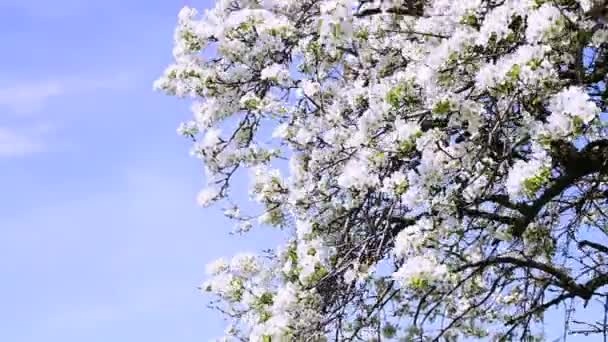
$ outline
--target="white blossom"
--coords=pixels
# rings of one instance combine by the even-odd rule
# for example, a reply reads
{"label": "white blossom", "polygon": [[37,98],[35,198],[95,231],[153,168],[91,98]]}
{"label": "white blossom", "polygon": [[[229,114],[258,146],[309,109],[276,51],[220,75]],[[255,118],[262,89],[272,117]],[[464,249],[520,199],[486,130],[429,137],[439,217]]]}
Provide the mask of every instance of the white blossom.
{"label": "white blossom", "polygon": [[228,270],[229,269],[229,265],[224,258],[220,258],[211,263],[208,264],[206,268],[206,273],[209,275],[218,275]]}
{"label": "white blossom", "polygon": [[539,8],[534,10],[528,17],[528,23],[526,31],[526,36],[529,42],[537,42],[542,40],[549,30],[556,30],[560,19],[563,21],[562,15],[559,9],[550,3],[544,3]]}
{"label": "white blossom", "polygon": [[305,79],[306,80],[302,80],[300,86],[304,93],[308,96],[313,96],[317,94],[320,90],[320,86],[317,82]]}
{"label": "white blossom", "polygon": [[595,118],[599,114],[599,110],[595,104],[591,100],[588,94],[579,87],[569,87],[552,97],[548,108],[553,113],[567,114],[567,115],[580,118],[584,123],[588,123]]}
{"label": "white blossom", "polygon": [[544,153],[539,153],[533,158],[527,161],[521,160],[517,160],[509,171],[506,181],[506,189],[511,198],[516,199],[526,194],[526,191],[535,190],[526,188],[526,181],[527,181],[537,177],[539,182],[545,182],[549,180],[542,176],[542,172],[549,166],[550,160]]}
{"label": "white blossom", "polygon": [[284,65],[279,64],[275,63],[265,68],[261,71],[261,78],[268,80],[273,80],[281,84],[286,83],[289,79],[289,72]]}
{"label": "white blossom", "polygon": [[220,190],[216,188],[211,187],[205,189],[200,192],[199,193],[197,197],[197,201],[200,206],[205,207],[209,206],[215,199],[217,199],[220,194]]}
{"label": "white blossom", "polygon": [[[593,298],[598,289],[584,287],[598,281],[596,275],[608,272],[597,264],[591,243],[568,249],[572,242],[592,239],[602,229],[605,182],[601,174],[607,141],[604,56],[608,34],[599,1],[478,0],[378,1],[217,0],[204,12],[185,7],[180,13],[174,35],[173,61],[153,87],[169,95],[191,99],[192,119],[181,124],[177,131],[193,142],[192,154],[203,162],[206,188],[197,195],[198,204],[226,203],[224,214],[236,222],[234,232],[246,237],[255,230],[264,235],[254,240],[264,254],[239,253],[228,261],[221,259],[207,266],[208,279],[202,287],[213,299],[213,305],[229,319],[226,340],[274,341],[377,338],[378,323],[393,340],[431,340],[447,339],[504,340],[516,336],[533,340],[540,324],[532,322],[524,328],[514,319],[549,302],[557,292],[572,300]],[[241,177],[250,174],[249,193],[252,205],[241,204],[247,187]],[[372,308],[380,315],[358,318]],[[440,317],[445,331],[436,329]],[[571,284],[583,284],[574,293]],[[549,266],[533,265],[528,259]]]}
{"label": "white blossom", "polygon": [[356,160],[351,160],[345,165],[341,175],[338,178],[338,183],[341,187],[348,188],[357,188],[361,189],[366,187],[375,186],[379,181],[377,177],[371,173],[369,169],[369,165],[365,162],[361,160]]}
{"label": "white blossom", "polygon": [[403,284],[408,284],[413,280],[421,279],[430,281],[434,281],[440,279],[446,274],[447,270],[445,265],[438,264],[434,259],[422,256],[415,256],[415,257],[406,259],[404,264],[399,269],[397,272],[393,273],[394,278]]}

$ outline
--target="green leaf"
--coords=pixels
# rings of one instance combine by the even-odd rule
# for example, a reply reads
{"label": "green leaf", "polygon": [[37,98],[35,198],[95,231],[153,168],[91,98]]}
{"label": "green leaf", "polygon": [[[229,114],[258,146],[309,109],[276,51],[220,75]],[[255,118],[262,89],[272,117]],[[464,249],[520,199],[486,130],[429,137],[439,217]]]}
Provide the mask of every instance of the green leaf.
{"label": "green leaf", "polygon": [[433,109],[433,113],[438,114],[448,114],[451,110],[451,102],[448,100],[442,100],[435,104],[435,105]]}
{"label": "green leaf", "polygon": [[583,121],[580,117],[576,116],[573,116],[572,118],[573,130],[576,135],[581,135],[584,127],[584,123]]}
{"label": "green leaf", "polygon": [[429,286],[429,282],[428,279],[420,277],[413,277],[410,282],[410,286],[415,289],[424,289],[428,287]]}
{"label": "green leaf", "polygon": [[408,189],[408,184],[407,182],[403,182],[403,183],[397,185],[395,189],[395,193],[400,196],[401,195],[403,195]]}
{"label": "green leaf", "polygon": [[266,305],[272,305],[273,303],[273,294],[268,292],[266,292],[262,294],[259,299],[260,303]]}
{"label": "green leaf", "polygon": [[507,72],[507,76],[513,80],[518,80],[521,72],[521,66],[517,64],[516,64]]}
{"label": "green leaf", "polygon": [[461,23],[465,25],[473,26],[477,26],[478,25],[478,21],[476,16],[474,13],[470,13],[465,15],[461,18]]}
{"label": "green leaf", "polygon": [[397,108],[400,106],[401,100],[404,97],[405,93],[405,86],[403,85],[398,85],[398,86],[390,90],[387,95],[386,98],[387,103],[389,103],[392,107]]}
{"label": "green leaf", "polygon": [[530,196],[534,195],[541,189],[543,185],[547,183],[551,174],[550,169],[551,168],[545,167],[536,175],[525,180],[523,184],[526,193]]}
{"label": "green leaf", "polygon": [[397,330],[394,326],[389,323],[387,323],[382,329],[382,334],[385,338],[390,339],[396,336]]}

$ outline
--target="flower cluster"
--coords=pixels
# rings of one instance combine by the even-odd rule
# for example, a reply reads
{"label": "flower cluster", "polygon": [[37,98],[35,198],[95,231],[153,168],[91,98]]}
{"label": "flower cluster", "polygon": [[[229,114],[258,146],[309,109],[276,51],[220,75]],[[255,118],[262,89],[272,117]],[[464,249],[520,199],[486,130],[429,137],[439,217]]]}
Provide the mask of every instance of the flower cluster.
{"label": "flower cluster", "polygon": [[[192,98],[193,119],[179,126],[179,133],[194,141],[192,154],[203,161],[208,185],[197,198],[202,207],[217,202],[231,203],[225,215],[240,221],[243,233],[256,226],[273,226],[286,232],[286,241],[263,256],[240,254],[230,262],[221,260],[209,265],[210,280],[202,287],[214,295],[214,305],[233,320],[226,337],[256,341],[319,340],[330,335],[338,340],[357,340],[383,332],[386,339],[425,340],[444,335],[446,339],[491,337],[498,340],[529,339],[538,332],[529,324],[554,293],[568,293],[573,284],[608,270],[587,260],[574,270],[562,267],[585,233],[608,223],[603,215],[608,191],[603,162],[608,156],[606,125],[600,114],[606,110],[605,74],[608,57],[608,27],[596,15],[594,1],[503,0],[361,1],[351,0],[220,0],[202,14],[188,7],[181,11],[175,33],[174,62],[154,85],[169,95]],[[244,216],[240,201],[242,169],[252,175],[249,192],[260,215]],[[588,295],[582,284],[569,298]],[[576,254],[596,261],[602,259],[590,253]]]}

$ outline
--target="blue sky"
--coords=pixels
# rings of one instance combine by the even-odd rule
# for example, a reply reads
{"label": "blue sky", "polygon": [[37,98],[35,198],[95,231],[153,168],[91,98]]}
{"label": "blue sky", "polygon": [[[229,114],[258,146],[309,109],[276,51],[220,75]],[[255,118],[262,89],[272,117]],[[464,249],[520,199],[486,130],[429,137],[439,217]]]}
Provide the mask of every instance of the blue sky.
{"label": "blue sky", "polygon": [[222,333],[224,324],[219,317],[205,308],[207,301],[195,288],[204,280],[204,265],[210,260],[258,245],[265,231],[246,241],[227,236],[231,225],[217,210],[197,208],[195,200],[196,194],[203,184],[202,165],[188,155],[189,143],[174,132],[178,124],[189,117],[188,104],[151,91],[151,83],[171,61],[172,36],[177,13],[186,4],[201,8],[209,5],[209,1],[191,0],[144,1],[140,0],[0,0],[0,38],[3,52],[0,56],[0,276],[0,342],[124,342],[128,341],[165,342],[205,341]]}
{"label": "blue sky", "polygon": [[204,264],[217,257],[230,254],[249,245],[245,241],[227,237],[231,224],[216,210],[205,210],[196,206],[195,196],[203,184],[202,165],[188,155],[189,143],[174,132],[178,123],[189,117],[188,104],[153,92],[150,85],[171,60],[172,35],[177,13],[187,3],[201,8],[209,4],[201,1],[169,0],[160,1],[122,0],[87,1],[83,0],[0,0],[0,37],[3,52],[0,56],[0,255],[0,340],[14,342],[203,341],[222,333],[222,321],[206,308],[207,299],[195,290],[204,278]]}

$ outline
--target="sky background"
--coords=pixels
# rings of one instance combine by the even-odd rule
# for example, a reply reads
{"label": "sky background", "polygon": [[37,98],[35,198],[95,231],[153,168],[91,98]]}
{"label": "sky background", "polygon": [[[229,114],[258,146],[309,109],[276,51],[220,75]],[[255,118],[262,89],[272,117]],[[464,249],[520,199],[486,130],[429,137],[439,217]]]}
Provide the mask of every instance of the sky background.
{"label": "sky background", "polygon": [[0,222],[0,342],[75,342],[116,341],[177,342],[204,341],[222,334],[224,325],[219,317],[206,309],[207,299],[196,290],[204,278],[204,265],[215,258],[248,248],[248,242],[228,236],[231,225],[217,210],[197,208],[195,197],[203,182],[202,165],[188,154],[190,143],[174,132],[179,122],[189,118],[189,104],[152,91],[152,83],[171,61],[172,36],[178,10],[187,3],[201,8],[210,5],[207,1],[185,0],[144,1],[140,0],[0,0],[0,38],[3,52],[0,56]]}
{"label": "sky background", "polygon": [[[3,52],[0,59],[0,341],[13,342],[180,342],[205,341],[222,334],[224,324],[217,314],[206,309],[207,300],[196,288],[204,279],[204,264],[220,256],[230,256],[238,251],[257,250],[268,235],[267,231],[245,238],[228,237],[232,225],[217,209],[200,209],[194,198],[203,184],[202,165],[188,154],[190,143],[175,133],[178,123],[189,118],[189,104],[152,91],[152,83],[171,61],[172,37],[178,11],[183,6],[208,7],[211,1],[191,0],[95,0],[0,0],[0,38]],[[558,336],[561,327],[558,322],[547,326]],[[588,341],[592,338],[574,337],[568,341]]]}

